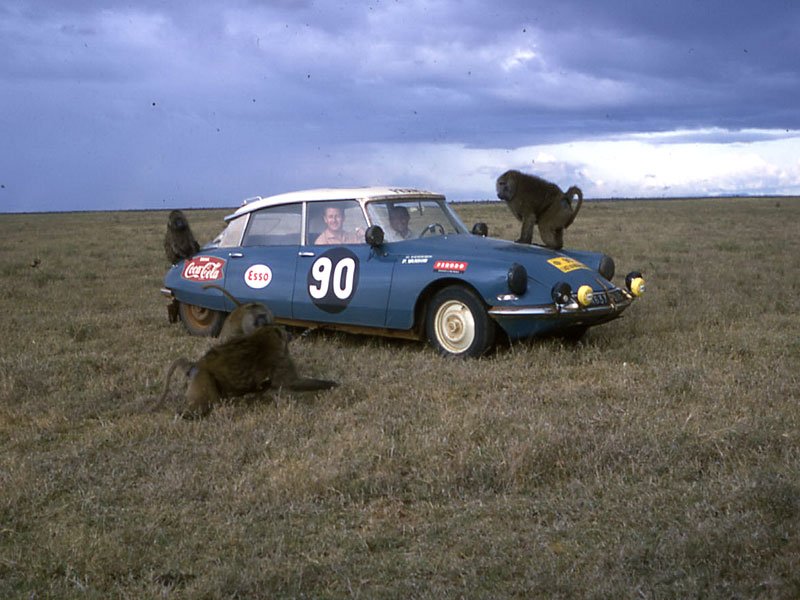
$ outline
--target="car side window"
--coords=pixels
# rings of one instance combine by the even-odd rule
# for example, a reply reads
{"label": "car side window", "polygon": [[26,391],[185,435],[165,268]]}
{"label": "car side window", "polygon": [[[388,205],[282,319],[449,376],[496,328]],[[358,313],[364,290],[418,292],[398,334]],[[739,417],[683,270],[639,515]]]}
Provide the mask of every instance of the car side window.
{"label": "car side window", "polygon": [[365,244],[364,233],[368,226],[359,202],[353,201],[332,201],[330,202],[309,202],[307,211],[308,217],[306,243],[310,245],[361,244]]}
{"label": "car side window", "polygon": [[300,241],[302,219],[301,214],[301,203],[265,208],[251,214],[250,220],[242,242],[242,246],[298,245]]}
{"label": "car side window", "polygon": [[373,224],[379,226],[383,229],[386,241],[390,242],[401,241],[418,237],[418,231],[414,229],[415,221],[419,221],[420,207],[420,202],[409,203],[395,202],[372,202],[367,205],[367,210]]}

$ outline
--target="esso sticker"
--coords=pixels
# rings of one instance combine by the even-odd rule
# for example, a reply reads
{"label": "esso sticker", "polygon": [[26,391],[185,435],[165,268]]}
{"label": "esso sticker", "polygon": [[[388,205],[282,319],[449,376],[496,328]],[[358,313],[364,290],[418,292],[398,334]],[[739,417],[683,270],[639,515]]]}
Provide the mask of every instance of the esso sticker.
{"label": "esso sticker", "polygon": [[357,256],[346,248],[337,247],[322,254],[314,261],[307,275],[307,289],[310,297],[315,306],[329,313],[337,313],[342,311],[346,308],[353,296],[358,286],[359,272],[359,262]]}
{"label": "esso sticker", "polygon": [[272,280],[272,274],[271,270],[267,265],[261,264],[256,264],[249,267],[244,274],[244,279],[247,286],[256,289],[262,289],[269,285]]}

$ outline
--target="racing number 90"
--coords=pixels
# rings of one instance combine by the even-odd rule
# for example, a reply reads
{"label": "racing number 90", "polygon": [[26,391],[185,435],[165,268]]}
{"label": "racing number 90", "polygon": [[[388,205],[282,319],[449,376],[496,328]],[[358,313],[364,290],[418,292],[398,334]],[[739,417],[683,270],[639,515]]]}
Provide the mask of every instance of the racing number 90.
{"label": "racing number 90", "polygon": [[336,298],[343,300],[350,297],[353,292],[356,267],[355,260],[349,257],[343,258],[334,265],[332,260],[325,255],[316,260],[312,267],[311,272],[313,278],[318,284],[309,286],[309,294],[316,299],[321,299],[325,297],[332,285],[332,291]]}
{"label": "racing number 90", "polygon": [[333,313],[342,311],[349,303],[358,285],[358,273],[359,269],[357,257],[350,251],[344,248],[336,248],[324,253],[316,259],[309,270],[307,279],[308,287],[308,292],[314,304],[321,309]]}

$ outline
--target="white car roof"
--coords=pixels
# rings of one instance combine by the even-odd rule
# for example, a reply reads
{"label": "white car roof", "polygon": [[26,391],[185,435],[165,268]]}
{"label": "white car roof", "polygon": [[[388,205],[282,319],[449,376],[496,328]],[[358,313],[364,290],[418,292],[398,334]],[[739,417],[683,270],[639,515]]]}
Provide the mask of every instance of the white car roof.
{"label": "white car roof", "polygon": [[228,221],[247,213],[267,207],[296,202],[322,202],[340,200],[392,199],[396,200],[421,198],[444,199],[444,195],[414,188],[385,187],[374,186],[370,187],[340,188],[322,188],[296,191],[265,197],[258,196],[250,198],[244,200],[242,205],[233,213],[224,218]]}

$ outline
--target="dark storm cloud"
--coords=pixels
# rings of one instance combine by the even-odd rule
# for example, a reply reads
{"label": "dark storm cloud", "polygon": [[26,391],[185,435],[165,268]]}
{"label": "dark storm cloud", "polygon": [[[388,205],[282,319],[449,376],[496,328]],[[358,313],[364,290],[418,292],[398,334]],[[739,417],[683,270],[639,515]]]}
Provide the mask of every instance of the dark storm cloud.
{"label": "dark storm cloud", "polygon": [[[672,2],[476,1],[415,2],[384,0],[362,3],[236,0],[228,2],[143,1],[125,2],[7,2],[0,6],[0,121],[6,142],[0,150],[0,210],[51,207],[53,197],[63,198],[64,208],[235,204],[240,197],[312,186],[390,183],[423,185],[446,191],[451,184],[462,198],[490,195],[492,177],[505,166],[530,167],[533,154],[550,157],[536,163],[559,177],[580,179],[600,193],[613,174],[589,176],[602,161],[591,141],[618,142],[601,151],[624,153],[627,140],[686,151],[692,143],[703,144],[709,156],[736,143],[754,156],[762,145],[797,139],[800,117],[797,106],[800,9],[792,2],[729,2],[694,0]],[[746,161],[744,172],[774,173],[775,189],[791,190],[800,186],[797,164],[769,159]],[[718,185],[704,188],[710,194],[748,183],[740,176],[720,171]],[[618,184],[621,191],[648,190],[653,178],[642,173],[640,189],[635,180]],[[677,173],[663,188],[690,187],[702,177],[679,182]],[[568,145],[586,148],[587,156],[569,156]]]}

